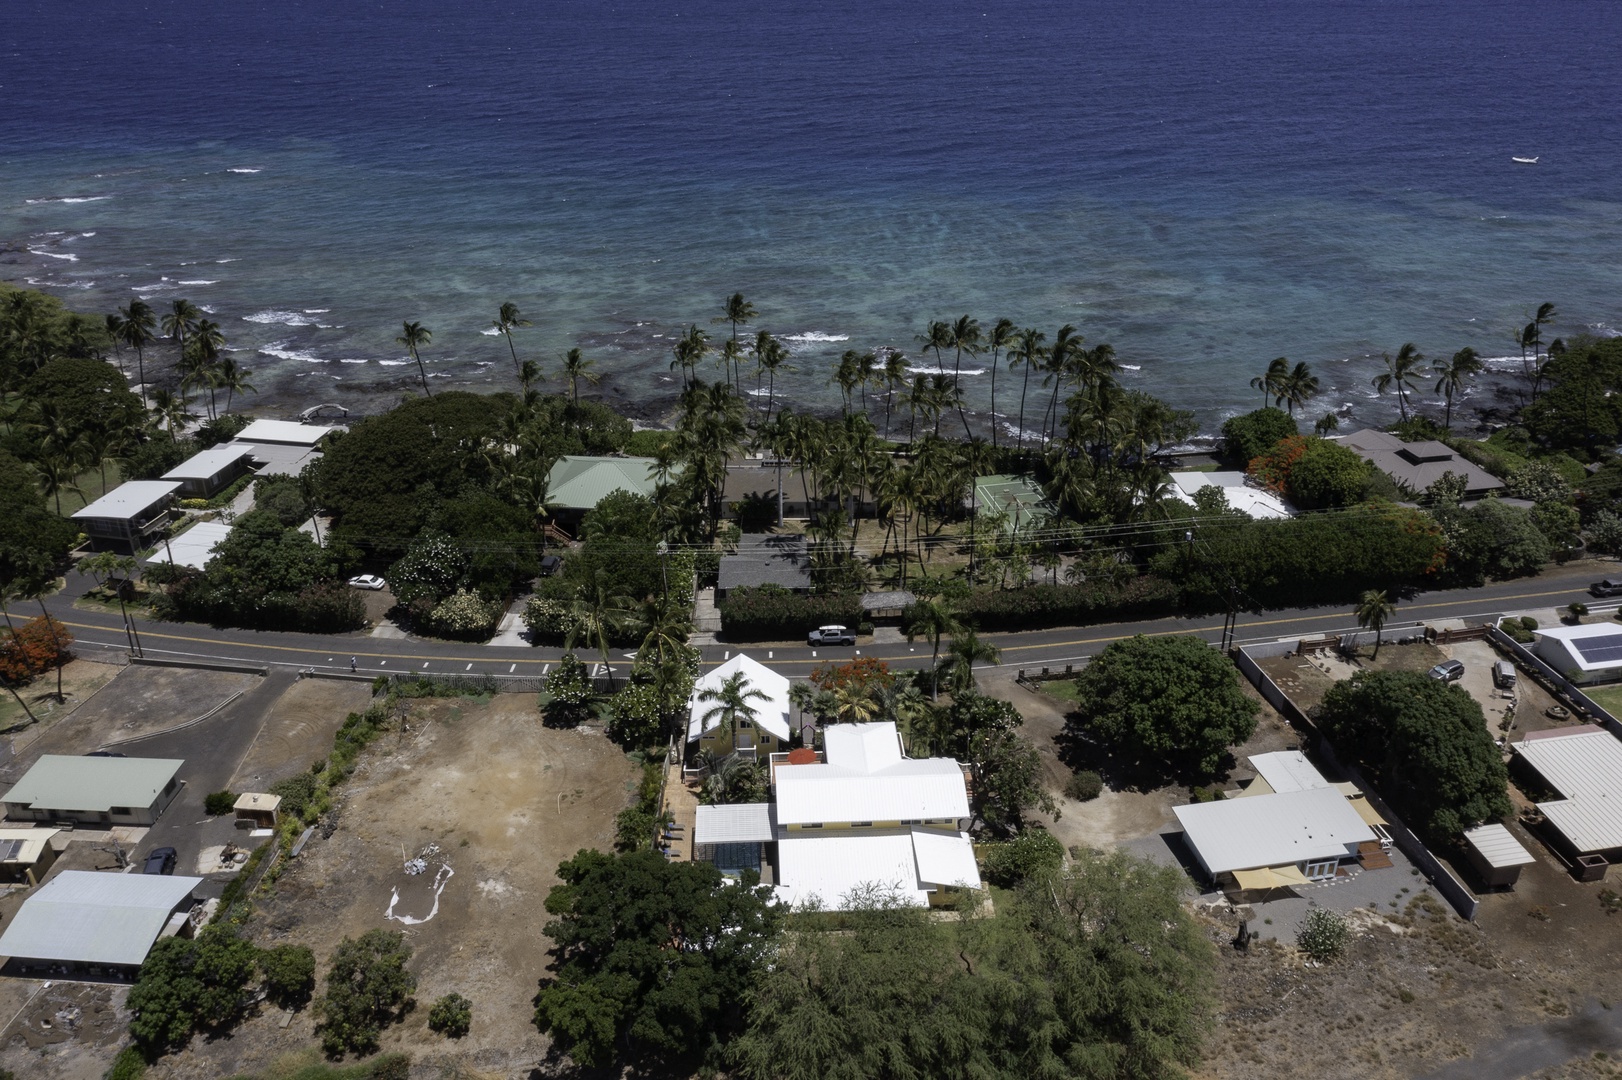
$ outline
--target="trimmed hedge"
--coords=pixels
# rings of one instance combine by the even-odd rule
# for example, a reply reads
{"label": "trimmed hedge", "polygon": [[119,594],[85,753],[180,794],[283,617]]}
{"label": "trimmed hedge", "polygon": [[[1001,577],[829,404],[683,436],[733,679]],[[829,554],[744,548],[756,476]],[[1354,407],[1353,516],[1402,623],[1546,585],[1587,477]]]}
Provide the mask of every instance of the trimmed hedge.
{"label": "trimmed hedge", "polygon": [[810,631],[821,625],[838,624],[856,628],[862,620],[860,596],[855,594],[805,595],[795,593],[777,586],[768,585],[733,589],[718,606],[723,632],[728,641],[736,643],[801,639]]}
{"label": "trimmed hedge", "polygon": [[1085,624],[1129,617],[1151,617],[1172,614],[1178,610],[1180,589],[1176,583],[1151,575],[1139,575],[1119,584],[1087,583],[1076,585],[1032,585],[1012,590],[978,589],[956,607],[959,618],[983,632],[1019,631]]}

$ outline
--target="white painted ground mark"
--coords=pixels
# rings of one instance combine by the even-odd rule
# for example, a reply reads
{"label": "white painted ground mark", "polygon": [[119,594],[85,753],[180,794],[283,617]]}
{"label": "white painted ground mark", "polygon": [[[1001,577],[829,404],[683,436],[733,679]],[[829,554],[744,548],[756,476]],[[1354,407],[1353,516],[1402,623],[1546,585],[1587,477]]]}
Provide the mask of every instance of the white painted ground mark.
{"label": "white painted ground mark", "polygon": [[399,900],[398,887],[393,889],[390,903],[385,913],[385,919],[399,921],[405,925],[419,925],[431,920],[437,915],[441,894],[445,885],[455,873],[448,864],[442,863],[434,878],[434,898],[432,908],[426,916],[418,918],[407,915],[396,915],[394,910]]}

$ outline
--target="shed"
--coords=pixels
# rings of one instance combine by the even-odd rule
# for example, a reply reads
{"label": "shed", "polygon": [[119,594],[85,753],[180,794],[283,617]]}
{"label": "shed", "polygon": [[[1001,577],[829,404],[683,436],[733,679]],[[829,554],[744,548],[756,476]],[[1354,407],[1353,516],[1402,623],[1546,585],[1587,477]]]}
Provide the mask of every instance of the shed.
{"label": "shed", "polygon": [[1496,887],[1512,887],[1518,879],[1522,866],[1532,863],[1535,859],[1502,824],[1493,823],[1475,827],[1464,832],[1469,860],[1486,885]]}
{"label": "shed", "polygon": [[238,797],[234,805],[235,824],[239,828],[255,829],[264,828],[275,828],[279,821],[279,808],[282,798],[276,795],[260,793],[244,793]]}
{"label": "shed", "polygon": [[179,759],[52,755],[43,755],[3,797],[6,819],[16,821],[68,821],[91,825],[152,825],[181,789],[176,775],[184,762]]}
{"label": "shed", "polygon": [[0,954],[24,962],[24,968],[35,965],[100,968],[133,973],[174,916],[190,909],[194,901],[193,892],[203,879],[196,877],[95,872],[64,870],[26,900],[0,939]]}
{"label": "shed", "polygon": [[170,563],[198,570],[203,569],[212,557],[215,550],[231,533],[233,526],[218,522],[197,522],[179,535],[159,545],[147,562],[152,563]]}
{"label": "shed", "polygon": [[1602,680],[1613,677],[1615,672],[1622,671],[1622,627],[1613,622],[1550,627],[1533,631],[1536,641],[1532,650],[1558,672],[1578,682]]}
{"label": "shed", "polygon": [[334,431],[341,430],[336,427],[257,418],[235,436],[234,442],[248,444],[262,443],[298,446],[313,448]]}
{"label": "shed", "polygon": [[84,531],[96,550],[112,550],[131,555],[149,546],[169,523],[171,506],[181,483],[170,481],[131,481],[121,485],[71,515]]}
{"label": "shed", "polygon": [[248,472],[255,446],[239,441],[234,441],[201,451],[164,474],[162,480],[180,482],[179,496],[187,498],[209,498],[230,485]]}
{"label": "shed", "polygon": [[908,590],[889,590],[864,593],[861,598],[861,607],[865,616],[872,622],[885,621],[898,622],[903,616],[905,611],[916,602],[916,596]]}
{"label": "shed", "polygon": [[23,829],[0,829],[0,881],[38,885],[55,861],[56,853],[51,841],[58,835],[58,830],[45,828],[27,828]]}

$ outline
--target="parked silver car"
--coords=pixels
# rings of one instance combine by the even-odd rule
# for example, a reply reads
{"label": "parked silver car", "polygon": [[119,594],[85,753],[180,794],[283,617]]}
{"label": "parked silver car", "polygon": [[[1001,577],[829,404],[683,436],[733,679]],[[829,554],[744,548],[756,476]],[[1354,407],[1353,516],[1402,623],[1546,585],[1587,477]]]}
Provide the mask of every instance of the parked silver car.
{"label": "parked silver car", "polygon": [[815,646],[821,645],[830,646],[854,646],[856,638],[855,634],[842,625],[826,625],[809,632],[807,640],[808,645]]}

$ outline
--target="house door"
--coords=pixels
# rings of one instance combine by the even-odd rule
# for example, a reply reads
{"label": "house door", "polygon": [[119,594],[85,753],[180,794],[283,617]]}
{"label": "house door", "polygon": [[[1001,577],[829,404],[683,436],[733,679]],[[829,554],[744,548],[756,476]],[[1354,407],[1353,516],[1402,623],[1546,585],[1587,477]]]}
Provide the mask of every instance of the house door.
{"label": "house door", "polygon": [[1328,861],[1310,862],[1305,865],[1304,871],[1306,876],[1313,881],[1319,881],[1327,879],[1332,879],[1335,875],[1339,860],[1326,860]]}
{"label": "house door", "polygon": [[755,747],[755,731],[751,723],[747,721],[740,721],[738,725],[735,740],[735,749],[753,751]]}

